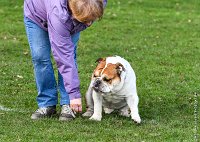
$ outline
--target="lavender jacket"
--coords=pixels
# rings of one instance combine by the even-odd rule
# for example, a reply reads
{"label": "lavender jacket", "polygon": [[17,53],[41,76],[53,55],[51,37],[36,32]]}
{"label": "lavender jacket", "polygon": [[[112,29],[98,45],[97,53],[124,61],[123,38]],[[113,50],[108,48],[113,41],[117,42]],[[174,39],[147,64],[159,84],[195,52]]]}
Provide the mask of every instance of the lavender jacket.
{"label": "lavender jacket", "polygon": [[[52,52],[57,65],[58,69],[62,76],[64,81],[65,88],[69,94],[70,100],[79,98],[81,97],[80,92],[80,81],[79,81],[77,68],[75,64],[74,57],[74,47],[75,47],[71,39],[71,35],[72,35],[83,30],[87,28],[87,26],[73,19],[70,12],[68,7],[67,0],[25,0],[24,3],[24,16],[29,18],[39,26],[49,33],[49,37],[51,45]],[[104,6],[106,5],[107,1],[108,0],[104,0]]]}

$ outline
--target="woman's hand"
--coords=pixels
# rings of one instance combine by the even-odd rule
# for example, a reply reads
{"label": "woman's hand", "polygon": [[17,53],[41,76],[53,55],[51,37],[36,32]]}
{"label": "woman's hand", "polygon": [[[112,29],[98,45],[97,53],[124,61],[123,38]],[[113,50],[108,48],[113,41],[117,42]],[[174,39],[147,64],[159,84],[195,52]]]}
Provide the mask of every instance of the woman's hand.
{"label": "woman's hand", "polygon": [[74,111],[78,113],[82,112],[82,105],[81,98],[76,99],[70,100],[70,108]]}

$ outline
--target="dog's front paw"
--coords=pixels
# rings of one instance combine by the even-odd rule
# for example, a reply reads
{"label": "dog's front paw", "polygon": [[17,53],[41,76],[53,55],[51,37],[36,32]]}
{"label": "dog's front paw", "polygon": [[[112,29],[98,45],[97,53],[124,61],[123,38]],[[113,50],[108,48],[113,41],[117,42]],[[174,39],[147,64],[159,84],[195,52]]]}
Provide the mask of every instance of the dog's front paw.
{"label": "dog's front paw", "polygon": [[93,115],[89,118],[90,120],[101,121],[101,116]]}
{"label": "dog's front paw", "polygon": [[132,117],[132,119],[135,123],[140,124],[141,123],[141,119],[139,115],[136,115]]}
{"label": "dog's front paw", "polygon": [[90,117],[94,114],[93,113],[92,111],[87,111],[83,114],[81,115],[84,117]]}

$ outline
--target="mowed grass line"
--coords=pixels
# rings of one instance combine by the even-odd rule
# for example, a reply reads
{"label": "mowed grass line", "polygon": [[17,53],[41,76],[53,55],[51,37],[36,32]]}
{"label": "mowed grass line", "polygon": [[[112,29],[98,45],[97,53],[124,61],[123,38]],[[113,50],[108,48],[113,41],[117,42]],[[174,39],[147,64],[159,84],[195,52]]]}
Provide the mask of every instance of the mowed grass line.
{"label": "mowed grass line", "polygon": [[[95,60],[100,57],[104,57],[112,55],[119,55],[128,60],[133,67],[136,73],[137,79],[138,94],[140,98],[139,110],[143,121],[141,125],[136,125],[128,118],[120,117],[115,113],[111,115],[104,115],[101,122],[95,122],[79,117],[71,123],[63,123],[58,121],[57,117],[38,121],[32,121],[29,116],[37,107],[35,99],[37,94],[35,86],[30,54],[23,23],[23,1],[4,0],[0,2],[0,50],[1,54],[0,59],[0,105],[14,110],[12,111],[6,111],[0,110],[0,140],[8,142],[13,141],[45,141],[49,142],[60,141],[104,141],[135,142],[143,141],[147,142],[162,141],[195,141],[194,137],[196,132],[195,128],[194,107],[195,101],[200,102],[199,93],[200,47],[200,16],[199,14],[200,2],[193,0],[189,1],[185,0],[173,0],[169,1],[155,0],[138,0],[134,1],[128,0],[108,1],[104,17],[100,22],[96,22],[93,26],[81,33],[81,37],[78,50],[78,60],[79,74],[81,82],[81,92],[83,97],[89,84],[92,71],[96,65]],[[193,96],[196,92],[198,95],[197,99]],[[83,98],[84,111],[85,111],[85,102]]]}

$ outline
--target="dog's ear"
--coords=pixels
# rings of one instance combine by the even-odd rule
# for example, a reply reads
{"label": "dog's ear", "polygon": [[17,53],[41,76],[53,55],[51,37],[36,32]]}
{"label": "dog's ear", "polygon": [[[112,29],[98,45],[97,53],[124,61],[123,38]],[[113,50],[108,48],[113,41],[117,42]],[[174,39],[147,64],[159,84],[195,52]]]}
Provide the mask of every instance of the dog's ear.
{"label": "dog's ear", "polygon": [[105,58],[99,58],[94,62],[96,63],[100,63],[100,62],[105,60]]}
{"label": "dog's ear", "polygon": [[118,74],[120,75],[122,71],[126,71],[125,70],[124,66],[120,63],[116,63],[116,69]]}

